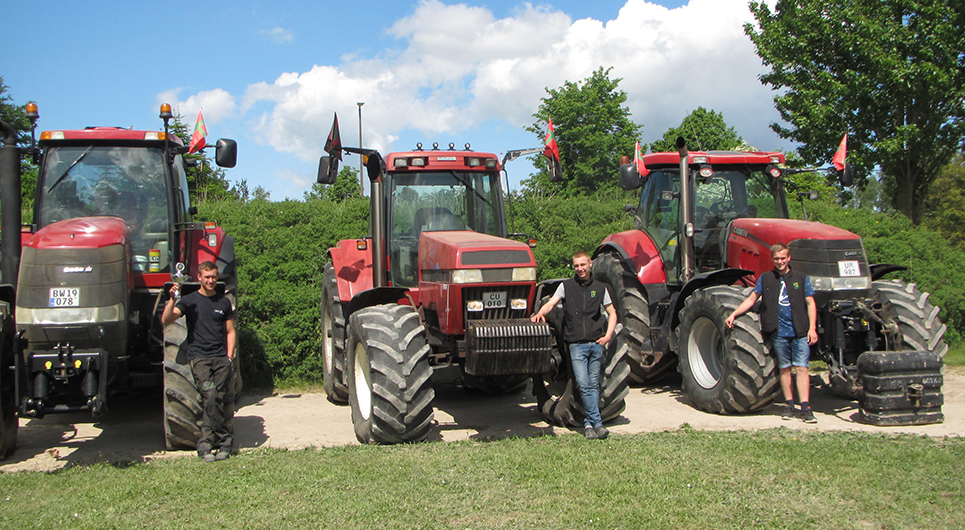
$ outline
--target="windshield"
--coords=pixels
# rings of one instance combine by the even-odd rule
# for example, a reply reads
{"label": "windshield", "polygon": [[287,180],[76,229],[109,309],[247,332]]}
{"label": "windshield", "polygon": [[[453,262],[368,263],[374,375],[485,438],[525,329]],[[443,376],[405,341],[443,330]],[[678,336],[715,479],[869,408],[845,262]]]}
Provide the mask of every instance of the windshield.
{"label": "windshield", "polygon": [[417,264],[418,244],[421,234],[428,231],[470,230],[499,236],[503,235],[502,219],[496,215],[499,202],[498,173],[490,173],[455,171],[413,173],[392,173],[389,179],[389,249],[393,283],[402,286],[412,287],[418,284]]}
{"label": "windshield", "polygon": [[42,175],[41,192],[40,226],[71,218],[108,215],[121,217],[126,221],[134,255],[131,260],[135,271],[163,272],[168,269],[168,208],[164,172],[163,150],[139,147],[85,146],[50,147],[46,153]]}
{"label": "windshield", "polygon": [[[730,169],[719,170],[715,169],[711,178],[696,178],[693,222],[695,230],[694,242],[695,252],[695,263],[698,273],[722,268],[726,257],[722,253],[729,223],[737,218],[766,217],[785,217],[778,199],[779,189],[774,179],[768,179],[760,172],[751,173]],[[679,230],[679,196],[680,184],[677,171],[652,171],[644,187],[638,211],[639,220],[659,249],[669,279],[677,280],[680,257],[677,249]]]}

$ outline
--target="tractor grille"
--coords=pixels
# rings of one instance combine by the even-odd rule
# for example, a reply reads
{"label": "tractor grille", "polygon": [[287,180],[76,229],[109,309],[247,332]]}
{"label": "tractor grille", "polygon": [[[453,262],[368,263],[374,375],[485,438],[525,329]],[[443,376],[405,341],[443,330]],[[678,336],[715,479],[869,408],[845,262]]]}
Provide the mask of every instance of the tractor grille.
{"label": "tractor grille", "polygon": [[792,259],[792,268],[810,276],[835,277],[839,275],[838,261],[858,261],[862,277],[870,275],[868,263],[861,239],[827,240],[797,239],[790,242],[788,246]]}
{"label": "tractor grille", "polygon": [[[468,327],[469,321],[480,320],[487,320],[521,318],[529,316],[531,308],[520,310],[512,310],[510,301],[514,299],[528,299],[530,289],[529,285],[496,285],[498,286],[475,287],[466,287],[462,289],[463,311],[464,321]],[[483,300],[487,293],[495,292],[506,292],[506,306],[501,308],[487,308],[482,311],[469,311],[465,309],[467,301]]]}

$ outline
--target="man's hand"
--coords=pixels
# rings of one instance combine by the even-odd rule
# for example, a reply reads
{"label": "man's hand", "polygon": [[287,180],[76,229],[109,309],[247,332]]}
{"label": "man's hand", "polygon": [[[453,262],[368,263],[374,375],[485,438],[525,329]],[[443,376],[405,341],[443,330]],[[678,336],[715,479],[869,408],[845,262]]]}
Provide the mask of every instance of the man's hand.
{"label": "man's hand", "polygon": [[596,340],[597,343],[603,346],[606,346],[612,339],[612,334],[608,334]]}
{"label": "man's hand", "polygon": [[818,339],[818,336],[815,329],[810,329],[808,332],[807,336],[807,340],[809,345],[813,345],[817,343]]}
{"label": "man's hand", "polygon": [[540,322],[545,322],[545,317],[540,313],[538,313],[531,316],[531,321],[535,323]]}
{"label": "man's hand", "polygon": [[725,321],[725,325],[730,329],[732,329],[734,325],[735,317],[736,316],[732,313]]}

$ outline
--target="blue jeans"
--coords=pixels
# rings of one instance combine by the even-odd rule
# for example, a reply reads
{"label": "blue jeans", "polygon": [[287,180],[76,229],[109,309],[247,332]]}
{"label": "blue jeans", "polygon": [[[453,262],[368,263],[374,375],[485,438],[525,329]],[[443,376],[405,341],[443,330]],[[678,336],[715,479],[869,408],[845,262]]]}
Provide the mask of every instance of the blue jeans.
{"label": "blue jeans", "polygon": [[809,361],[810,347],[807,341],[807,337],[796,338],[792,337],[779,337],[775,334],[772,338],[774,349],[777,355],[778,365],[778,369],[786,369],[795,366],[807,367]]}
{"label": "blue jeans", "polygon": [[569,348],[573,371],[586,414],[584,422],[585,426],[594,427],[602,425],[602,421],[599,408],[600,390],[600,377],[602,365],[605,354],[605,346],[595,342],[569,344]]}

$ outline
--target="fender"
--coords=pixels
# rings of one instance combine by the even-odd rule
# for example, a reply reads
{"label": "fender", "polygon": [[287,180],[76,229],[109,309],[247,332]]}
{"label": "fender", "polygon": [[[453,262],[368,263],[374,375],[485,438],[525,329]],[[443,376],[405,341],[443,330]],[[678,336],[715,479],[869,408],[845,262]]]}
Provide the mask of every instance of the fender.
{"label": "fender", "polygon": [[[741,279],[747,276],[753,276],[753,271],[742,269],[729,268],[700,274],[695,276],[688,282],[683,287],[680,291],[673,296],[671,310],[668,316],[669,330],[674,330],[679,323],[679,313],[683,306],[686,299],[696,290],[716,285],[733,285]],[[667,335],[673,337],[673,333]]]}
{"label": "fender", "polygon": [[647,234],[640,230],[631,230],[607,236],[601,244],[593,254],[593,258],[602,253],[608,251],[614,252],[618,255],[626,270],[634,273],[641,285],[654,284],[666,284],[666,275],[663,262],[656,246]]}
{"label": "fender", "polygon": [[[349,317],[356,311],[364,308],[387,303],[397,303],[402,299],[407,297],[408,288],[400,287],[377,287],[359,293],[354,296],[347,305],[344,317],[347,323]],[[411,305],[411,300],[407,300],[407,305]]]}
{"label": "fender", "polygon": [[901,265],[891,264],[875,264],[869,266],[872,281],[876,281],[880,279],[889,273],[903,271],[909,269],[906,267]]}
{"label": "fender", "polygon": [[[357,240],[353,239],[339,241],[336,247],[330,248],[328,252],[335,270],[339,299],[343,301],[350,301],[361,292],[370,290],[374,287],[371,246],[372,242],[371,238]],[[358,248],[361,243],[365,243],[365,249],[361,250]]]}

